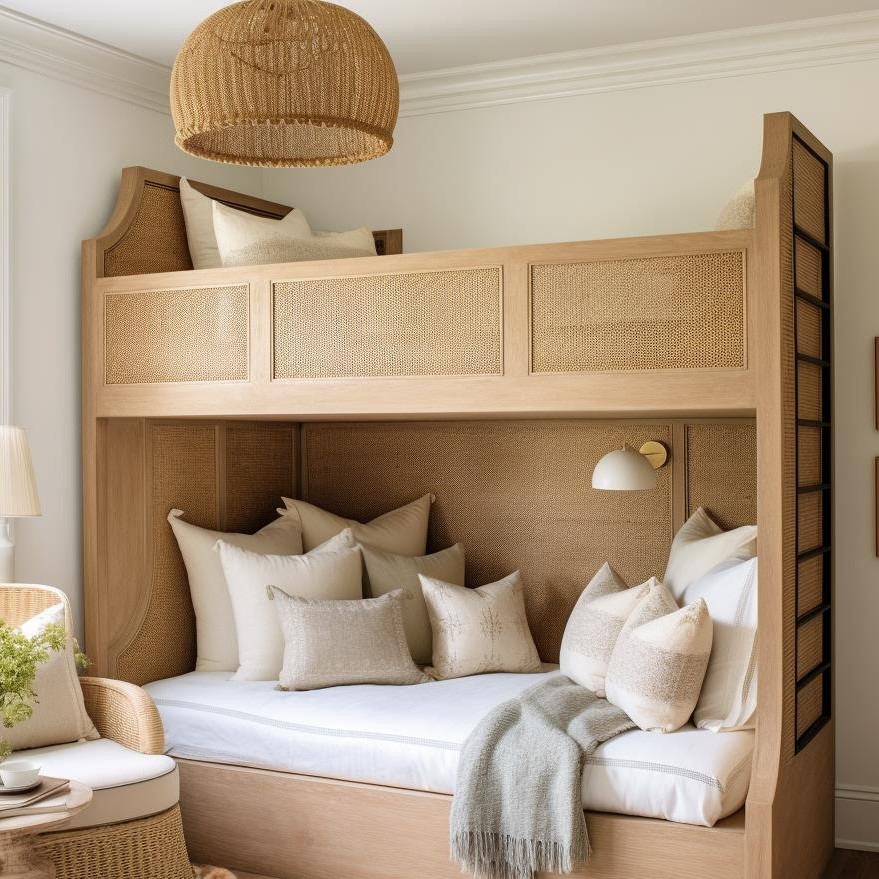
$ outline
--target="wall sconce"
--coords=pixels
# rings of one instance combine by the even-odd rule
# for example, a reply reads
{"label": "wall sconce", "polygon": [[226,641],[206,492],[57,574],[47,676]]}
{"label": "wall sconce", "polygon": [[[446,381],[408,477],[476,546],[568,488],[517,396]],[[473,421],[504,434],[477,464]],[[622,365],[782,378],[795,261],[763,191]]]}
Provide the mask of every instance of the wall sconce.
{"label": "wall sconce", "polygon": [[607,453],[599,460],[594,469],[592,479],[593,489],[621,491],[646,490],[655,488],[657,480],[656,471],[668,462],[668,448],[660,441],[647,441],[637,450],[627,444],[622,448]]}

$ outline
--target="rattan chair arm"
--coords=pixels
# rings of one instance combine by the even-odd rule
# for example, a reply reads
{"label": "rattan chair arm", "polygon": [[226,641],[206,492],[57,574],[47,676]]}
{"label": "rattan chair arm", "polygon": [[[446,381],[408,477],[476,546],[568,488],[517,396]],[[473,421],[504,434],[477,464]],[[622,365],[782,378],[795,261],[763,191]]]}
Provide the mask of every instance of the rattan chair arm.
{"label": "rattan chair arm", "polygon": [[102,737],[111,739],[133,750],[146,754],[159,754],[164,752],[164,734],[161,719],[153,700],[145,690],[129,682],[93,677],[80,677],[86,711]]}

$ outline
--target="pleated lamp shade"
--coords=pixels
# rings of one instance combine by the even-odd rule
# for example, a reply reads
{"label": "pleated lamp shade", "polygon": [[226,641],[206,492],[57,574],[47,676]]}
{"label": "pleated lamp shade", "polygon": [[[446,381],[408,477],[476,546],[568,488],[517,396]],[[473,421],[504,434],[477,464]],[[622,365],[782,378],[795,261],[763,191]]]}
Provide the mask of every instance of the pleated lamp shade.
{"label": "pleated lamp shade", "polygon": [[11,426],[0,426],[0,518],[40,516],[41,512],[34,471],[26,431],[22,428]]}
{"label": "pleated lamp shade", "polygon": [[399,107],[399,85],[395,67],[386,46],[367,22],[346,8],[318,0],[248,0],[221,9],[201,23],[186,40],[174,63],[171,82],[171,108],[176,131],[175,142],[186,152],[215,161],[248,165],[277,167],[337,165],[363,161],[383,155],[391,148]]}

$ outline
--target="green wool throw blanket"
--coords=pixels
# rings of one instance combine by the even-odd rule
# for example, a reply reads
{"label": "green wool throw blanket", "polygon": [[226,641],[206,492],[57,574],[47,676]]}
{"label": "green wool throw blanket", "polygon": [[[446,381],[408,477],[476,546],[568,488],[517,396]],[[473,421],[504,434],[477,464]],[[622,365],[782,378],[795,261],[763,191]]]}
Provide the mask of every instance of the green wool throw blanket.
{"label": "green wool throw blanket", "polygon": [[501,705],[484,718],[462,747],[450,820],[451,857],[465,871],[481,879],[531,879],[536,872],[569,873],[590,855],[581,791],[583,764],[600,743],[636,726],[623,711],[562,675],[541,682]]}

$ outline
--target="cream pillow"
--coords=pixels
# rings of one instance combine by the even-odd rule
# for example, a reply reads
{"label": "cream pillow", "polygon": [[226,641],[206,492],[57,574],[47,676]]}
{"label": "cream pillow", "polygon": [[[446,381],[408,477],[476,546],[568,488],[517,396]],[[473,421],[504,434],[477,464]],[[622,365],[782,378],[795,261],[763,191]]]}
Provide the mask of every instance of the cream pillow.
{"label": "cream pillow", "polygon": [[429,665],[432,657],[432,632],[419,576],[423,574],[432,578],[463,587],[465,583],[465,553],[462,545],[458,544],[428,556],[413,557],[384,552],[363,543],[361,549],[369,583],[369,594],[374,598],[398,589],[403,590],[404,600],[402,606],[404,628],[409,649],[415,662],[421,665]]}
{"label": "cream pillow", "polygon": [[268,586],[275,586],[300,597],[312,599],[358,599],[362,597],[362,563],[360,549],[350,544],[350,532],[345,532],[332,542],[305,555],[260,555],[221,540],[216,544],[229,589],[239,648],[239,666],[232,680],[278,680],[283,659],[284,642],[276,611],[268,593]]}
{"label": "cream pillow", "polygon": [[[37,695],[30,718],[8,729],[0,727],[0,739],[6,740],[15,751],[100,738],[98,733],[86,711],[75,661],[73,638],[69,635],[65,650],[49,654],[48,660],[37,667],[33,688]],[[66,628],[68,602],[66,596],[59,590],[52,590],[58,593],[59,602],[21,624],[18,630],[32,640],[52,623]]]}
{"label": "cream pillow", "polygon": [[474,589],[469,589],[422,575],[419,576],[427,607],[433,635],[432,667],[427,671],[438,680],[492,672],[534,673],[541,670],[541,662],[527,622],[521,574],[517,571],[499,581]]}
{"label": "cream pillow", "polygon": [[218,540],[261,554],[293,555],[303,553],[301,527],[295,520],[281,516],[253,535],[220,532],[199,527],[183,520],[184,512],[175,508],[167,516],[184,560],[196,619],[197,647],[196,671],[234,671],[239,667],[238,645],[231,601],[219,555],[213,550]]}
{"label": "cream pillow", "polygon": [[300,522],[305,550],[309,551],[344,530],[350,528],[356,541],[387,552],[410,556],[423,556],[426,550],[427,532],[433,495],[425,495],[416,501],[384,514],[365,524],[341,517],[306,502],[284,497],[283,502],[287,509],[283,512]]}
{"label": "cream pillow", "polygon": [[720,214],[715,229],[722,230],[748,229],[755,227],[756,204],[754,179],[752,178],[744,183],[729,202],[725,205]]}
{"label": "cream pillow", "polygon": [[712,624],[705,601],[701,599],[679,610],[672,596],[664,586],[654,580],[647,595],[629,617],[611,654],[606,679],[606,699],[624,711],[643,731],[672,732],[687,723],[698,700],[712,645]]}
{"label": "cream pillow", "polygon": [[575,682],[601,696],[605,696],[605,681],[608,661],[622,628],[639,601],[649,592],[650,582],[630,589],[607,562],[593,578],[581,595],[570,616],[565,629],[560,650],[560,670]]}
{"label": "cream pillow", "polygon": [[731,559],[746,560],[756,555],[757,525],[748,525],[725,532],[714,522],[703,508],[699,507],[677,533],[672,544],[667,567],[663,581],[676,600],[680,601],[687,587],[694,581],[722,562]]}
{"label": "cream pillow", "polygon": [[403,621],[404,590],[395,590],[377,598],[353,600],[310,600],[291,595],[272,585],[271,590],[284,638],[283,664],[280,676],[280,690],[308,690],[326,687],[363,684],[402,685],[424,683],[431,679],[414,664],[407,645]]}
{"label": "cream pillow", "polygon": [[756,641],[758,605],[758,560],[754,558],[743,562],[732,560],[722,563],[694,582],[685,590],[683,600],[688,603],[704,598],[714,626],[713,645],[704,682],[694,715],[696,726],[716,732],[727,730],[754,728],[757,699]]}
{"label": "cream pillow", "polygon": [[213,200],[192,187],[186,177],[181,177],[179,184],[181,205],[183,212],[190,256],[195,269],[217,268],[222,265],[213,228]]}
{"label": "cream pillow", "polygon": [[376,255],[375,239],[371,230],[365,226],[352,230],[339,232],[325,231],[314,231],[313,236],[326,242],[363,251],[370,255]]}

